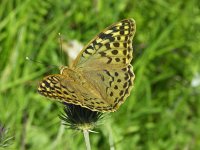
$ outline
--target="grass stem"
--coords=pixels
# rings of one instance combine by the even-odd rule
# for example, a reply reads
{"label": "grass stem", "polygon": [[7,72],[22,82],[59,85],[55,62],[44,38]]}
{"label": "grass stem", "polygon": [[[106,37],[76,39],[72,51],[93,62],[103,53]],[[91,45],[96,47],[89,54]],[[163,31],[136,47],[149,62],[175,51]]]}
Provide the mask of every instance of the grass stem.
{"label": "grass stem", "polygon": [[83,130],[84,137],[85,141],[86,147],[87,150],[91,150],[90,141],[89,135],[89,131],[87,130]]}

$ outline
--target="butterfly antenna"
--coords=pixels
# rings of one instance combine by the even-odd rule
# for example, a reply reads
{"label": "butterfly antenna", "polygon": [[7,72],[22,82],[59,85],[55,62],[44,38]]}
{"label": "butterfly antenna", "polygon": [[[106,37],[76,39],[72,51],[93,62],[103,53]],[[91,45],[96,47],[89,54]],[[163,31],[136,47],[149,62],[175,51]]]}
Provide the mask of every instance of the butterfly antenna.
{"label": "butterfly antenna", "polygon": [[43,64],[47,66],[49,66],[59,68],[59,66],[55,65],[50,65],[46,63],[38,61],[37,61],[26,56],[26,60],[31,61],[36,63]]}
{"label": "butterfly antenna", "polygon": [[65,56],[64,53],[62,45],[62,38],[60,33],[58,33],[59,39],[60,51],[61,59],[61,63],[62,65],[66,63],[65,57],[63,56]]}

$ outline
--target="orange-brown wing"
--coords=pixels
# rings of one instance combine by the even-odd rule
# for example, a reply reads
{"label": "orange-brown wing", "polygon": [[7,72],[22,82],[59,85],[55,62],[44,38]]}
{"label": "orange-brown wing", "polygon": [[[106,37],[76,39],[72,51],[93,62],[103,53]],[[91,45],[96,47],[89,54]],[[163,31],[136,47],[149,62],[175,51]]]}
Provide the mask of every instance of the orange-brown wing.
{"label": "orange-brown wing", "polygon": [[61,102],[64,102],[82,106],[94,111],[102,111],[100,112],[111,111],[112,109],[112,107],[101,98],[101,96],[96,93],[95,89],[91,88],[89,84],[88,86],[86,82],[85,85],[81,84],[81,81],[73,81],[68,79],[67,80],[65,76],[59,74],[55,74],[46,77],[39,83],[38,90],[39,93],[44,96],[47,97],[51,98],[56,99]]}

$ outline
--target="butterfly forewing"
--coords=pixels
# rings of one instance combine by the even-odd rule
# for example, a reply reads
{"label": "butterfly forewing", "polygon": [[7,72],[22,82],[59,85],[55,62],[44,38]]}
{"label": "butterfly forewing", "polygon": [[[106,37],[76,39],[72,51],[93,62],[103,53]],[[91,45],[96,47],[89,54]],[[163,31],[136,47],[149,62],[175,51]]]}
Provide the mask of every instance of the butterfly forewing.
{"label": "butterfly forewing", "polygon": [[93,64],[100,66],[105,65],[103,66],[107,67],[115,65],[119,65],[120,66],[129,64],[132,59],[132,52],[133,54],[132,45],[132,40],[135,33],[136,29],[135,21],[132,19],[126,19],[114,24],[107,28],[93,39],[94,40],[91,40],[87,46],[85,46],[78,56],[74,62],[73,67],[78,68],[80,67],[84,69],[85,68],[93,66]]}
{"label": "butterfly forewing", "polygon": [[[53,74],[55,75],[50,75],[44,78],[40,83],[38,88],[38,92],[42,95],[46,96],[47,97],[57,99],[62,101],[63,100],[67,99],[69,101],[67,102],[75,101],[76,96],[78,93],[76,94],[74,89],[72,85],[73,85],[73,82],[65,78],[65,76],[58,74]],[[67,82],[68,86],[64,86]]]}
{"label": "butterfly forewing", "polygon": [[80,53],[70,68],[66,68],[60,75],[52,75],[45,77],[39,85],[38,89],[39,93],[47,97],[61,100],[62,102],[71,103],[76,105],[80,105],[94,111],[108,112],[115,111],[126,99],[128,97],[133,86],[134,75],[131,64],[133,50],[132,47],[132,40],[136,30],[135,20],[131,19],[126,19],[112,25],[99,34],[92,40],[88,43]]}
{"label": "butterfly forewing", "polygon": [[103,102],[103,101],[101,97],[97,92],[96,94],[94,87],[89,84],[84,84],[84,79],[76,78],[76,80],[73,79],[75,78],[66,78],[66,76],[65,75],[55,74],[56,75],[51,75],[44,78],[40,83],[38,88],[38,92],[42,95],[46,97],[60,100],[61,102],[65,102],[77,105],[81,105],[83,107],[90,108],[88,109],[101,111],[103,112],[107,110],[108,111],[113,108],[106,102]]}

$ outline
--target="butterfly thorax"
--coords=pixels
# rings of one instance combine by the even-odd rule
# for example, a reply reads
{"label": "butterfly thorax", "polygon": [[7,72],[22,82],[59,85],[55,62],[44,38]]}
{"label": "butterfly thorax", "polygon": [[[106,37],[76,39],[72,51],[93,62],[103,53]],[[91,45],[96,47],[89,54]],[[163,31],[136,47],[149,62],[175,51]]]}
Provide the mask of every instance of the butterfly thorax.
{"label": "butterfly thorax", "polygon": [[79,71],[74,69],[75,68],[70,68],[66,66],[65,66],[61,68],[60,72],[63,77],[64,75],[66,80],[67,79],[69,81],[73,82],[73,85],[77,84],[76,89],[87,89],[87,91],[89,91],[98,97],[102,97],[100,95],[100,93],[96,92],[96,90],[94,86],[89,82],[88,83],[88,79],[85,78]]}
{"label": "butterfly thorax", "polygon": [[60,74],[64,76],[66,77],[64,78],[75,81],[80,80],[84,81],[84,80],[78,72],[73,69],[70,68],[66,66],[62,66],[60,70]]}

